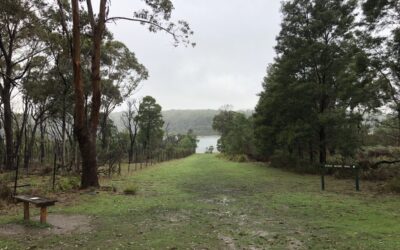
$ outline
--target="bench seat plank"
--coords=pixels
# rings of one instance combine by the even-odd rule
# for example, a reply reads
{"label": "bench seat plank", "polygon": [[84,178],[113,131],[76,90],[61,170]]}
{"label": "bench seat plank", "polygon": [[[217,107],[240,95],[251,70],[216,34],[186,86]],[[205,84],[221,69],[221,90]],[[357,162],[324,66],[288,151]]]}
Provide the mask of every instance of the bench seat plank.
{"label": "bench seat plank", "polygon": [[34,204],[38,207],[43,207],[52,206],[56,204],[54,203],[58,201],[57,200],[47,199],[49,198],[31,196],[21,195],[17,195],[19,196],[14,196],[15,200],[16,200],[19,202],[26,202]]}

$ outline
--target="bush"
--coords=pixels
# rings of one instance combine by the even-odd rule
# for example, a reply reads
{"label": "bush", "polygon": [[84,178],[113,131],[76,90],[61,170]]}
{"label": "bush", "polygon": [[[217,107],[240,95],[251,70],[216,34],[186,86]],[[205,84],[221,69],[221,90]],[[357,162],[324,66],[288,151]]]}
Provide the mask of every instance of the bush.
{"label": "bush", "polygon": [[78,177],[73,176],[69,176],[71,177],[62,178],[57,182],[58,186],[58,189],[62,191],[66,191],[79,189],[80,185],[80,181]]}
{"label": "bush", "polygon": [[14,182],[15,176],[15,171],[11,171],[13,172],[6,172],[0,175],[0,182],[6,183],[10,182]]}
{"label": "bush", "polygon": [[249,160],[247,156],[248,155],[241,154],[240,155],[236,155],[235,157],[235,161],[238,162],[248,162]]}
{"label": "bush", "polygon": [[392,192],[400,193],[400,177],[396,177],[394,178],[389,181],[388,180],[387,186],[388,190]]}
{"label": "bush", "polygon": [[43,175],[48,175],[52,173],[53,173],[53,167],[49,166],[44,166],[44,167],[40,169],[40,174]]}
{"label": "bush", "polygon": [[133,195],[137,194],[138,190],[138,187],[135,185],[133,184],[129,186],[124,189],[124,191],[123,191],[125,195]]}
{"label": "bush", "polygon": [[10,200],[12,196],[12,190],[5,184],[6,183],[0,182],[0,200]]}
{"label": "bush", "polygon": [[270,166],[276,168],[286,169],[292,171],[303,174],[317,174],[319,173],[319,169],[317,165],[317,164],[310,163],[308,160],[300,159],[299,159],[292,155],[288,153],[281,151],[276,151],[270,158]]}
{"label": "bush", "polygon": [[219,158],[221,158],[226,159],[230,161],[239,162],[249,162],[250,160],[247,155],[243,154],[233,154],[235,155],[227,154],[223,154],[221,153],[216,156]]}

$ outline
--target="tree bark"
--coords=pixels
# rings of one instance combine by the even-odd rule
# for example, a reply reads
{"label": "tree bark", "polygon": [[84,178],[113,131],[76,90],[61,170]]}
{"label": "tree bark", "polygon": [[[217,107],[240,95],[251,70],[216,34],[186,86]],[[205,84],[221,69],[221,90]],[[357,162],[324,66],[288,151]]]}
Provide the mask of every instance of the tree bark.
{"label": "tree bark", "polygon": [[40,163],[43,164],[46,155],[45,144],[45,132],[46,128],[45,127],[44,121],[41,117],[39,122],[40,124]]}
{"label": "tree bark", "polygon": [[80,58],[81,54],[80,33],[80,25],[79,0],[72,0],[73,30],[73,51],[72,56],[74,77],[75,107],[74,130],[77,137],[82,158],[82,167],[81,188],[98,187],[99,185],[97,173],[96,144],[97,126],[98,128],[101,101],[100,68],[101,43],[105,27],[106,7],[107,0],[101,0],[99,14],[96,20],[92,8],[91,0],[87,0],[89,18],[92,30],[91,84],[92,90],[92,99],[89,123],[85,112],[83,82],[81,72],[81,63]]}
{"label": "tree bark", "polygon": [[325,127],[324,125],[320,125],[319,134],[319,143],[320,141],[319,150],[319,163],[321,164],[325,164],[326,162],[326,134]]}
{"label": "tree bark", "polygon": [[6,164],[5,169],[8,170],[12,170],[14,167],[14,142],[13,138],[12,119],[11,99],[10,94],[10,88],[6,86],[11,84],[9,84],[5,83],[5,87],[2,92],[2,96],[4,111],[4,129],[5,133],[6,149]]}

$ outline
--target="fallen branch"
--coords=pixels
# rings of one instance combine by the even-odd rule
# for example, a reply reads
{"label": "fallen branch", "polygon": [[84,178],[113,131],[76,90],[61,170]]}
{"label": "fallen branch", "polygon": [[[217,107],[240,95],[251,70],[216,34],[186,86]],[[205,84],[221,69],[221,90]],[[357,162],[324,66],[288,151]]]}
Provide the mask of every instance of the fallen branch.
{"label": "fallen branch", "polygon": [[400,160],[396,160],[390,161],[386,160],[382,160],[382,161],[377,162],[370,166],[370,168],[375,169],[376,169],[380,166],[378,165],[387,164],[391,164],[400,163]]}

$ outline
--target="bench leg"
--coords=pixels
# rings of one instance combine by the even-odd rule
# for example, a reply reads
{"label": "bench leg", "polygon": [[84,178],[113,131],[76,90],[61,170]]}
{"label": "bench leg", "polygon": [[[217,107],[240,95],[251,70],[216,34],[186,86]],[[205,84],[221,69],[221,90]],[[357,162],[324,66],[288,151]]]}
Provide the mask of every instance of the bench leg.
{"label": "bench leg", "polygon": [[30,219],[29,204],[29,202],[23,202],[24,210],[24,221],[29,221]]}
{"label": "bench leg", "polygon": [[41,207],[40,210],[40,223],[45,224],[47,220],[47,207]]}

